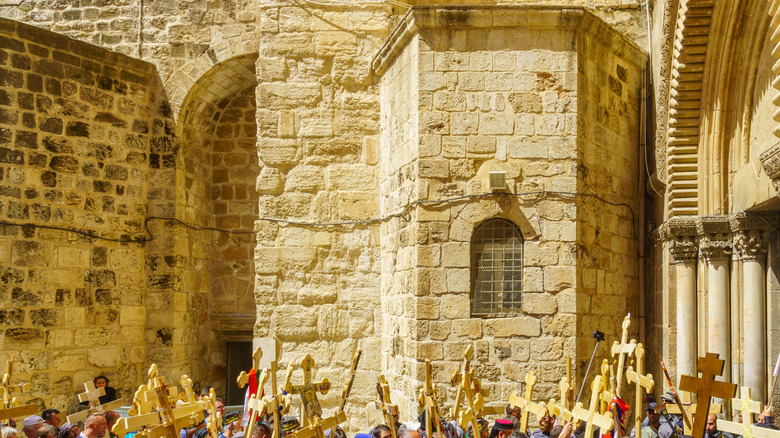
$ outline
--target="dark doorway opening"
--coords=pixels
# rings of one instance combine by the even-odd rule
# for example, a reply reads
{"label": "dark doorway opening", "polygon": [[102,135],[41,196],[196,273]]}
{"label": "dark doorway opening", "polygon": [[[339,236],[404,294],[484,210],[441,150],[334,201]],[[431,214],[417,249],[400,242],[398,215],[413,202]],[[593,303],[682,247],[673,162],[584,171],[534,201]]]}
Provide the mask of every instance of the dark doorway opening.
{"label": "dark doorway opening", "polygon": [[236,380],[241,371],[249,371],[252,366],[252,342],[227,342],[227,367],[226,398],[224,402],[226,406],[243,405],[245,393],[247,388],[238,388]]}

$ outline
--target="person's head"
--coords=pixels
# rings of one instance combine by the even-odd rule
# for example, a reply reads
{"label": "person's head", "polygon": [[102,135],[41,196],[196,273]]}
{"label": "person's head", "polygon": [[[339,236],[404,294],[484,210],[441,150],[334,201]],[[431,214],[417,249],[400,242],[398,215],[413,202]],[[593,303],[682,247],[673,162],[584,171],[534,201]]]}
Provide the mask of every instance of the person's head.
{"label": "person's head", "polygon": [[515,429],[513,421],[505,419],[497,419],[494,424],[493,429],[490,435],[492,437],[504,438],[508,438],[512,433]]}
{"label": "person's head", "polygon": [[707,417],[706,427],[705,429],[708,434],[710,434],[714,433],[718,431],[717,424],[717,416],[714,414],[709,414]]}
{"label": "person's head", "polygon": [[92,380],[96,388],[106,387],[110,384],[108,378],[103,375],[101,375],[96,377]]}
{"label": "person's head", "polygon": [[54,426],[55,428],[59,428],[61,422],[60,415],[60,411],[56,409],[47,409],[42,412],[42,417],[45,423]]}
{"label": "person's head", "polygon": [[73,438],[70,433],[74,430],[77,437],[80,433],[80,428],[74,423],[70,423],[66,422],[58,428],[58,438]]}
{"label": "person's head", "polygon": [[660,425],[660,413],[656,411],[657,404],[653,402],[648,405],[647,410],[648,423],[653,427],[657,429]]}
{"label": "person's head", "polygon": [[121,415],[117,412],[113,411],[109,411],[104,413],[104,416],[106,420],[108,430],[112,430],[111,429],[116,423],[119,419]]}
{"label": "person's head", "polygon": [[89,438],[98,437],[102,437],[105,435],[107,428],[107,422],[105,417],[101,414],[90,414],[84,421],[84,425],[85,429],[84,432]]}
{"label": "person's head", "polygon": [[407,428],[400,436],[399,438],[421,438],[421,436],[418,430],[412,429]]}
{"label": "person's head", "polygon": [[55,427],[50,424],[44,424],[38,429],[37,434],[39,438],[58,438],[58,431]]}
{"label": "person's head", "polygon": [[391,438],[392,436],[391,428],[386,425],[382,424],[380,424],[373,429],[372,438]]}
{"label": "person's head", "polygon": [[522,411],[520,407],[518,406],[514,406],[514,408],[511,404],[507,404],[506,409],[506,415],[511,416],[513,416],[517,418],[520,418]]}
{"label": "person's head", "polygon": [[17,430],[12,427],[6,426],[1,429],[0,428],[0,433],[2,437],[3,438],[17,438]]}
{"label": "person's head", "polygon": [[482,418],[478,418],[477,421],[478,425],[480,428],[480,438],[488,438],[489,434],[490,434],[490,430],[488,421]]}
{"label": "person's head", "polygon": [[22,432],[29,438],[36,438],[38,429],[43,425],[43,418],[37,415],[33,415],[28,417],[24,419]]}
{"label": "person's head", "polygon": [[545,415],[539,419],[539,425],[540,431],[545,434],[549,435],[554,423],[554,418],[548,414],[550,413],[545,412]]}
{"label": "person's head", "polygon": [[225,409],[224,404],[221,398],[216,398],[215,403],[215,408],[216,412],[220,414],[221,418],[225,416]]}
{"label": "person's head", "polygon": [[261,422],[256,424],[253,430],[251,438],[267,438],[271,437],[271,432],[269,426]]}

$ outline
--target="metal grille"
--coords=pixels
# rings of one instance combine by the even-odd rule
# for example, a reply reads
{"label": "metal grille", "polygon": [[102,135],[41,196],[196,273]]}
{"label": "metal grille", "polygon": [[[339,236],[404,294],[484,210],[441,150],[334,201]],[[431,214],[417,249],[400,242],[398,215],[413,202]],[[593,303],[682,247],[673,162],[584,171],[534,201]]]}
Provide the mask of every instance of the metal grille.
{"label": "metal grille", "polygon": [[523,238],[517,227],[510,221],[503,219],[491,219],[479,226],[473,236],[471,244],[472,261],[472,292],[471,309],[472,315],[478,316],[517,314],[521,313],[522,305]]}

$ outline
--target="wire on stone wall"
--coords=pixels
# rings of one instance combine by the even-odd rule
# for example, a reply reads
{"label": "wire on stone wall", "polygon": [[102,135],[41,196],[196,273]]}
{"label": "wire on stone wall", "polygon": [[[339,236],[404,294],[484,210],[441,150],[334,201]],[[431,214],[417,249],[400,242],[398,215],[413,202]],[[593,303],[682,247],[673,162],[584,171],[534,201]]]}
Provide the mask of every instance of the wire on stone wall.
{"label": "wire on stone wall", "polygon": [[[315,227],[322,228],[377,224],[396,218],[406,217],[410,210],[418,206],[445,204],[480,198],[501,196],[522,197],[545,197],[554,196],[562,198],[570,197],[571,198],[578,197],[595,199],[615,207],[623,207],[627,209],[631,217],[632,231],[634,239],[638,240],[635,221],[635,212],[629,204],[610,201],[598,195],[578,192],[556,191],[539,191],[519,193],[499,191],[485,193],[465,195],[437,200],[419,200],[412,202],[395,212],[382,217],[369,219],[332,222],[314,222],[266,217],[257,217],[256,221],[260,221],[305,227]],[[174,217],[150,216],[144,219],[143,225],[146,236],[113,238],[99,235],[92,231],[79,229],[41,224],[0,221],[0,226],[12,226],[30,229],[44,229],[70,232],[93,239],[121,243],[145,244],[154,240],[154,235],[148,226],[151,221],[164,221],[178,224],[195,231],[212,231],[222,233],[226,235],[237,244],[241,243],[232,236],[237,235],[253,235],[254,231],[231,230],[192,224]]]}

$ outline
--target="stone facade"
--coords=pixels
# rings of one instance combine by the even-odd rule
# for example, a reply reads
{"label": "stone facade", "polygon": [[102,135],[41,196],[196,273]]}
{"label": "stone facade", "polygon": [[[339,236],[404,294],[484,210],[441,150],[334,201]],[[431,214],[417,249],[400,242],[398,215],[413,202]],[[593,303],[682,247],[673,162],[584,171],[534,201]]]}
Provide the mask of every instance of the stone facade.
{"label": "stone facade", "polygon": [[[415,417],[424,360],[431,358],[443,403],[455,399],[449,380],[467,345],[475,346],[474,370],[493,399],[505,400],[531,368],[539,375],[538,397],[551,398],[568,357],[581,377],[592,349],[591,331],[601,329],[614,341],[625,313],[639,314],[640,162],[640,93],[646,38],[639,2],[621,0],[545,2],[535,5],[431,7],[417,1],[414,10],[399,4],[302,3],[234,0],[196,1],[83,0],[76,2],[31,2],[0,10],[6,40],[1,90],[9,94],[2,128],[8,130],[2,213],[9,222],[74,227],[103,237],[146,238],[146,217],[172,217],[181,221],[150,219],[148,243],[115,242],[44,228],[6,226],[0,343],[4,355],[22,354],[19,378],[34,380],[41,405],[67,408],[83,381],[102,371],[127,399],[152,361],[174,382],[184,373],[225,393],[226,340],[275,339],[280,368],[312,353],[317,381],[325,377],[341,387],[356,344],[365,352],[347,409],[350,434],[381,420],[373,403],[377,373],[386,374],[404,419]],[[523,308],[518,315],[477,319],[470,314],[472,234],[479,223],[497,217],[513,220],[523,234]],[[489,171],[507,171],[510,194],[486,194]],[[326,410],[335,408],[341,391],[333,390],[321,399]],[[414,202],[481,195],[432,205]]]}

